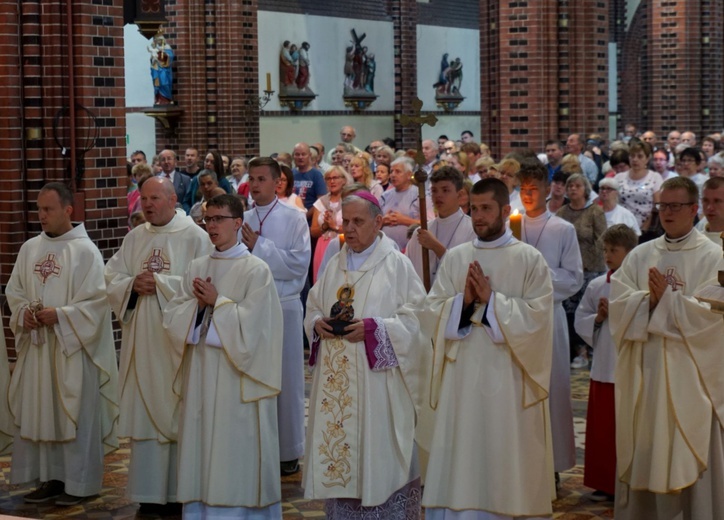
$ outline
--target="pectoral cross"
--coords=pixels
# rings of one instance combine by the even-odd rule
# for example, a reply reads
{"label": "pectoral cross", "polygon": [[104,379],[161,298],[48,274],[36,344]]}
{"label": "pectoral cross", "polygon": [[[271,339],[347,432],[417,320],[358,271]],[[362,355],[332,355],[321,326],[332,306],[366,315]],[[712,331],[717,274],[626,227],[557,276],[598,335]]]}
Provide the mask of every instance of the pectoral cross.
{"label": "pectoral cross", "polygon": [[[415,156],[415,160],[417,167],[414,176],[418,188],[419,196],[420,218],[420,228],[427,231],[427,220],[426,201],[425,184],[427,180],[427,174],[423,168],[425,164],[425,159],[422,150],[422,127],[426,124],[430,126],[435,126],[437,119],[434,114],[430,114],[423,116],[421,114],[423,103],[419,98],[415,98],[412,102],[412,106],[414,110],[414,115],[410,116],[402,113],[399,117],[400,124],[404,127],[417,127],[417,148]],[[428,248],[422,247],[423,280],[426,291],[430,291],[430,274],[429,257]]]}

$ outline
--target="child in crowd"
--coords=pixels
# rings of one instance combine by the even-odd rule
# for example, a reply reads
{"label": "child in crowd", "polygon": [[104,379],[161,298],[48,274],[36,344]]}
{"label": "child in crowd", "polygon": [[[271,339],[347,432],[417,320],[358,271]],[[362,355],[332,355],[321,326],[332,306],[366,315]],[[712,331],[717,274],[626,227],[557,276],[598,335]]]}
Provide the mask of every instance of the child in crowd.
{"label": "child in crowd", "polygon": [[625,257],[638,243],[638,237],[631,228],[623,224],[616,224],[607,229],[602,236],[605,260],[609,272],[592,280],[587,288],[575,314],[575,330],[584,341],[593,348],[593,356],[586,428],[584,472],[584,485],[595,489],[590,498],[595,501],[613,500],[616,481],[615,410],[614,387],[614,376],[617,353],[610,332],[608,319],[608,302],[611,276],[621,265]]}

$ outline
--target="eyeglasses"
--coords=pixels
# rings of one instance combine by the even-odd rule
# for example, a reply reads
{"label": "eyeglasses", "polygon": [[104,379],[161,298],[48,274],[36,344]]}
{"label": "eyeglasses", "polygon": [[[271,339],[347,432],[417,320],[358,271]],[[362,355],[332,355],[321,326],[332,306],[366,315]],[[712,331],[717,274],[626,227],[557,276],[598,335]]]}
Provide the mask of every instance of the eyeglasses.
{"label": "eyeglasses", "polygon": [[683,206],[690,206],[696,203],[656,203],[655,205],[656,209],[660,212],[664,212],[668,209],[675,213],[681,210]]}
{"label": "eyeglasses", "polygon": [[343,179],[345,177],[339,176],[330,176],[325,178],[326,181],[339,180]]}
{"label": "eyeglasses", "polygon": [[227,216],[213,216],[211,217],[206,217],[201,221],[205,224],[219,224],[225,219],[235,219],[239,217]]}

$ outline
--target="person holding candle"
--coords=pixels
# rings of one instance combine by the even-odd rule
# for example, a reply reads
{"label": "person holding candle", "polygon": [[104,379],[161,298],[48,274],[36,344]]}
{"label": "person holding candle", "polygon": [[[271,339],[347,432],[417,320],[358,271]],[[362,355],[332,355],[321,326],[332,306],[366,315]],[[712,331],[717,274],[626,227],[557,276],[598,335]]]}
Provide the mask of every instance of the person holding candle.
{"label": "person holding candle", "polygon": [[521,223],[522,241],[534,247],[543,254],[550,271],[554,293],[554,306],[553,357],[549,397],[550,401],[551,426],[555,473],[565,471],[576,464],[570,379],[569,334],[563,301],[577,292],[583,284],[583,265],[576,232],[573,225],[548,211],[546,204],[546,198],[550,189],[548,170],[538,161],[524,163],[517,175],[520,186],[521,199],[526,211]]}
{"label": "person holding candle", "polygon": [[565,205],[557,212],[558,216],[573,224],[579,244],[583,263],[584,279],[583,284],[579,291],[564,302],[569,325],[572,352],[578,352],[572,363],[572,368],[581,368],[588,365],[588,357],[586,348],[582,341],[575,332],[573,324],[575,311],[586,287],[590,281],[604,273],[606,269],[600,239],[607,228],[606,218],[603,209],[590,201],[591,185],[586,176],[582,174],[573,174],[566,180],[566,187],[569,203]]}

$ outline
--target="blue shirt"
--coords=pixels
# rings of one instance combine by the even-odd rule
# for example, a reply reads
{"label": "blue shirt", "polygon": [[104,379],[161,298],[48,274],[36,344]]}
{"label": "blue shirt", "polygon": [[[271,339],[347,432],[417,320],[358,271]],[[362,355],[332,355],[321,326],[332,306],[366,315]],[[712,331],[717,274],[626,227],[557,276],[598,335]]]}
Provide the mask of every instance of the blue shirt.
{"label": "blue shirt", "polygon": [[303,201],[305,207],[308,211],[317,199],[321,196],[327,193],[326,183],[322,174],[319,170],[313,168],[305,172],[299,172],[296,168],[293,169],[294,181],[294,193],[298,195]]}

